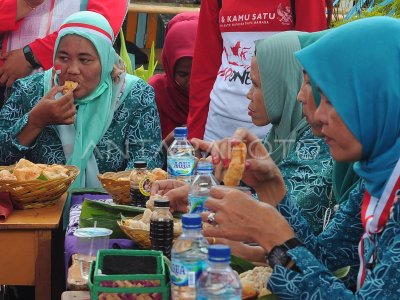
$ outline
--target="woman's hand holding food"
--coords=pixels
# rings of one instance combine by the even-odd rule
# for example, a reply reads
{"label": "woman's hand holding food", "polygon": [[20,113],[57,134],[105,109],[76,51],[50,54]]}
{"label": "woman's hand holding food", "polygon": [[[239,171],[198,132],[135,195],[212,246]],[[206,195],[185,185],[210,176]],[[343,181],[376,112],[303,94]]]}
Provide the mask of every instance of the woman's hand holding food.
{"label": "woman's hand holding food", "polygon": [[188,202],[188,195],[190,186],[184,182],[177,180],[170,179],[168,180],[159,180],[154,182],[151,189],[151,195],[153,196],[157,194],[163,195],[168,197],[170,201],[170,210],[172,211],[187,212],[189,203]]}
{"label": "woman's hand holding food", "polygon": [[64,125],[73,124],[75,120],[76,109],[74,103],[72,91],[67,93],[59,99],[55,101],[55,96],[58,92],[62,92],[63,86],[54,86],[32,109],[29,114],[29,118],[27,124],[17,137],[20,144],[29,147],[34,142],[45,126],[50,125]]}
{"label": "woman's hand holding food", "polygon": [[243,182],[254,188],[257,193],[260,200],[275,206],[282,200],[286,192],[286,188],[283,179],[277,166],[270,157],[268,152],[258,138],[245,129],[239,128],[234,134],[232,139],[226,139],[212,143],[196,139],[192,139],[192,144],[204,151],[211,152],[212,158],[215,168],[216,177],[220,180],[224,176],[224,172],[229,166],[231,158],[231,150],[234,146],[244,142],[247,148],[247,154],[245,164],[245,168],[242,177]]}
{"label": "woman's hand holding food", "polygon": [[[211,197],[206,200],[205,205],[211,212],[202,213],[203,221],[211,223],[216,226],[206,226],[203,231],[205,236],[209,237],[222,238],[237,241],[241,241],[256,242],[268,252],[276,245],[282,244],[289,239],[295,236],[294,232],[283,216],[272,206],[266,203],[257,202],[249,195],[235,189],[220,187],[213,187],[211,190]],[[209,214],[214,214],[210,218]],[[214,222],[210,222],[211,218]]]}
{"label": "woman's hand holding food", "polygon": [[72,91],[69,92],[61,97],[57,100],[55,100],[55,95],[58,93],[63,91],[63,87],[55,86],[37,103],[35,107],[31,110],[29,120],[35,127],[43,129],[46,125],[66,125],[73,124],[75,120],[76,109],[74,103],[74,99]]}

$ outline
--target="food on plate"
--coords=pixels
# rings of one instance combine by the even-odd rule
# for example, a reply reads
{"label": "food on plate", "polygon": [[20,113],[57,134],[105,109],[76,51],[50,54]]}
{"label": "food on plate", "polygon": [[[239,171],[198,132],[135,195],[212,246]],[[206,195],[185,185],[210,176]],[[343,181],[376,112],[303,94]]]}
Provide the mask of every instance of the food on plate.
{"label": "food on plate", "polygon": [[0,173],[0,180],[10,180],[14,181],[17,180],[15,176],[8,170],[1,170]]}
{"label": "food on plate", "polygon": [[151,170],[148,175],[150,179],[151,182],[155,182],[154,181],[167,179],[167,172],[159,168],[154,168],[156,169]]}
{"label": "food on plate", "polygon": [[[272,293],[267,289],[267,283],[272,273],[272,269],[269,267],[258,266],[253,269],[245,272],[244,272],[239,275],[240,280],[242,284],[242,298],[247,300],[255,296],[249,297],[256,292],[256,297],[261,297]],[[243,298],[246,296],[248,298]]]}
{"label": "food on plate", "polygon": [[78,85],[78,83],[73,81],[67,81],[69,80],[65,81],[65,82],[63,86],[63,94],[65,94],[71,90],[73,91]]}
{"label": "food on plate", "polygon": [[225,173],[223,181],[226,186],[235,186],[239,185],[241,179],[245,168],[245,162],[247,153],[247,149],[245,143],[241,142],[233,146],[232,147],[231,156],[231,160],[228,168]]}

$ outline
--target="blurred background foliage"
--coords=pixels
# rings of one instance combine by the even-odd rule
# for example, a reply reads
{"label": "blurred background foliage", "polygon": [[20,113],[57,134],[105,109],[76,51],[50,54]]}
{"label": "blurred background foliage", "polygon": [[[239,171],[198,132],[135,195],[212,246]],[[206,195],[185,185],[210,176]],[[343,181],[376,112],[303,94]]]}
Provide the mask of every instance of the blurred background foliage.
{"label": "blurred background foliage", "polygon": [[347,0],[333,0],[333,15],[331,27],[337,27],[346,23],[362,18],[370,17],[375,16],[390,16],[396,18],[400,18],[400,0],[359,0],[355,1]]}

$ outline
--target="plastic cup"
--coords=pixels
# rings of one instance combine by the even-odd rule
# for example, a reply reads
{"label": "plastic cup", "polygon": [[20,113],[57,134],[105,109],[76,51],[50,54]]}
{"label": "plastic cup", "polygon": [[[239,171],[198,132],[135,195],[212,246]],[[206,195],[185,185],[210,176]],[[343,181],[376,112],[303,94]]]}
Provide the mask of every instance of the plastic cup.
{"label": "plastic cup", "polygon": [[106,228],[90,227],[80,228],[74,232],[74,236],[77,237],[77,249],[78,260],[80,267],[81,274],[83,279],[88,279],[88,276],[91,262],[96,260],[97,251],[101,249],[108,249],[109,243],[109,238],[112,233],[112,230]]}

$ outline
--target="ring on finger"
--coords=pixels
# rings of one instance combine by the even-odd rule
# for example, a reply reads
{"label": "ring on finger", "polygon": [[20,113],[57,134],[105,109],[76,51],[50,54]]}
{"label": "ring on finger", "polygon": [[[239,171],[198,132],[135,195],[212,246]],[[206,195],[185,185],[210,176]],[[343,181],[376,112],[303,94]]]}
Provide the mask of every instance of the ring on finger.
{"label": "ring on finger", "polygon": [[215,218],[216,214],[216,213],[213,212],[211,213],[207,216],[207,221],[209,224],[214,226],[217,225]]}

